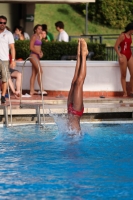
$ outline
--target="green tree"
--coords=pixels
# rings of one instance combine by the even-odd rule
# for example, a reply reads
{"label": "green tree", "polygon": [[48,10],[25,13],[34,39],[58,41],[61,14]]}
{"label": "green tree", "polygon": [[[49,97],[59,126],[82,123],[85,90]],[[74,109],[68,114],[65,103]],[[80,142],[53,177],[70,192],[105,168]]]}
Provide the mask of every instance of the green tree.
{"label": "green tree", "polygon": [[[113,28],[124,28],[129,22],[133,21],[133,0],[96,0],[96,2],[94,3],[89,3],[89,7],[88,11],[89,15],[88,14],[89,19],[97,23],[103,24],[109,26],[110,26]],[[72,6],[79,12],[85,14],[85,3],[81,3],[83,4],[78,4]]]}
{"label": "green tree", "polygon": [[96,0],[96,3],[94,4],[90,4],[89,7],[89,18],[94,21],[97,22],[110,26],[114,28],[124,28],[129,22],[133,21],[133,0],[127,1],[125,3],[125,0]]}

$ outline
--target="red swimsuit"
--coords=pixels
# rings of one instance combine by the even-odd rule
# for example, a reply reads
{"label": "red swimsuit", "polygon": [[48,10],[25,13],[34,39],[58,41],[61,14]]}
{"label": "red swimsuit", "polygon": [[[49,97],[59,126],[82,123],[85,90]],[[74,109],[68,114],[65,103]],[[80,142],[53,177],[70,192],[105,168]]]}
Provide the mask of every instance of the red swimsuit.
{"label": "red swimsuit", "polygon": [[132,54],[131,47],[130,47],[132,42],[132,38],[131,37],[129,38],[128,39],[124,33],[125,38],[124,39],[120,44],[121,49],[120,53],[126,56],[127,60],[127,62],[130,58]]}
{"label": "red swimsuit", "polygon": [[84,111],[84,106],[81,111],[78,111],[74,110],[73,105],[71,102],[68,106],[68,113],[70,113],[77,116],[81,117],[82,116]]}

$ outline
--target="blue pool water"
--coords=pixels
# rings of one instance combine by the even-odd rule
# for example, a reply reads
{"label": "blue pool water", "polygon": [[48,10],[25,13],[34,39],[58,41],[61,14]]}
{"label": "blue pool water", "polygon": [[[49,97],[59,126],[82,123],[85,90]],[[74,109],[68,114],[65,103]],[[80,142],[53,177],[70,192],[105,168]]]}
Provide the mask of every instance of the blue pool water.
{"label": "blue pool water", "polygon": [[126,200],[133,199],[133,124],[82,124],[83,136],[71,137],[58,132],[57,125],[46,125],[45,131],[36,125],[28,126],[19,126],[11,128],[0,128],[0,200],[6,199],[15,200],[26,199],[30,200],[37,199],[74,200],[102,200],[106,199],[110,200],[115,199]]}

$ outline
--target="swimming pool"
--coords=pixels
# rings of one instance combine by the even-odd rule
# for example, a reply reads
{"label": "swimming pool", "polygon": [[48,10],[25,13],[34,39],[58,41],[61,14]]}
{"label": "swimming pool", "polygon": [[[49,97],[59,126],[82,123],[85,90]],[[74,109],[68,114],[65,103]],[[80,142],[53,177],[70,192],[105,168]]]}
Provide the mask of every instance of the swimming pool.
{"label": "swimming pool", "polygon": [[38,125],[16,126],[12,128],[5,128],[7,127],[0,128],[0,199],[64,199],[80,200],[85,199],[95,200],[114,199],[133,199],[133,166],[133,124],[90,124],[85,123],[81,125],[84,134],[80,137],[70,137],[65,135],[59,134],[57,126],[53,124],[46,125],[45,130],[40,128]]}

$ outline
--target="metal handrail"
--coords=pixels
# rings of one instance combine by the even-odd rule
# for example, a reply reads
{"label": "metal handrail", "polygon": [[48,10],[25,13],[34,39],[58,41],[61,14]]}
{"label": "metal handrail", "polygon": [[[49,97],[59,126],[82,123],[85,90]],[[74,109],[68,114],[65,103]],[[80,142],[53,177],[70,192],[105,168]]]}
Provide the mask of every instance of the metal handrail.
{"label": "metal handrail", "polygon": [[70,34],[69,39],[70,42],[72,38],[80,38],[78,37],[86,38],[90,39],[91,42],[93,42],[93,40],[97,40],[98,39],[100,44],[102,44],[104,38],[105,39],[118,39],[116,38],[120,35],[118,34],[90,34],[88,35],[84,35],[76,36],[72,35],[72,37]]}
{"label": "metal handrail", "polygon": [[[61,58],[61,60],[76,60],[77,59],[77,55],[63,55]],[[94,56],[94,52],[89,52],[87,56],[87,59],[91,59],[92,56]]]}
{"label": "metal handrail", "polygon": [[42,79],[40,71],[40,67],[39,63],[37,59],[31,56],[29,56],[24,62],[22,68],[22,75],[21,84],[21,88],[20,103],[20,108],[22,108],[22,89],[23,77],[24,67],[27,61],[32,58],[33,59],[34,59],[37,64],[39,71],[40,80],[41,84],[41,89],[40,87],[41,91],[42,100],[43,110],[43,122],[45,126],[45,122],[44,109],[44,98],[42,90]]}

